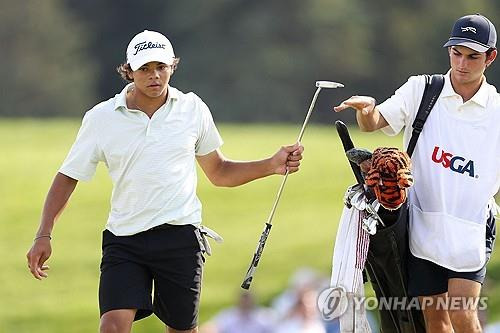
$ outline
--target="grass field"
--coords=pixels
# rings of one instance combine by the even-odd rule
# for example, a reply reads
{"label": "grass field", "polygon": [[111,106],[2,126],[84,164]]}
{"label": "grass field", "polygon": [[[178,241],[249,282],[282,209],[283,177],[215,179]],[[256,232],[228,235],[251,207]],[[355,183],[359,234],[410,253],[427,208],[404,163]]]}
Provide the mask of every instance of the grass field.
{"label": "grass field", "polygon": [[[50,277],[41,282],[32,278],[27,268],[25,256],[37,227],[44,198],[54,175],[74,140],[80,122],[76,121],[1,120],[0,125],[0,224],[0,251],[3,255],[3,268],[0,274],[0,332],[36,332],[40,333],[77,332],[96,332],[98,324],[97,288],[98,284],[101,235],[107,216],[111,186],[104,165],[100,166],[92,182],[79,184],[66,210],[56,225],[53,235]],[[329,275],[333,243],[342,206],[342,197],[345,189],[354,180],[344,156],[334,126],[312,126],[307,129],[303,142],[306,148],[301,172],[290,177],[274,219],[274,225],[252,287],[261,302],[268,302],[286,287],[289,276],[299,267],[309,266]],[[232,189],[217,188],[208,183],[204,175],[200,172],[198,193],[204,205],[203,215],[205,224],[219,232],[226,239],[223,245],[213,245],[213,256],[208,258],[205,268],[201,312],[201,321],[205,321],[222,308],[232,304],[270,210],[281,178],[275,176]],[[299,130],[298,126],[221,125],[220,130],[225,142],[223,150],[226,156],[235,159],[258,159],[272,154],[280,145],[293,142]],[[490,317],[500,320],[500,255],[495,253],[489,267],[489,281],[484,293],[489,296]],[[352,129],[355,144],[371,149],[380,146],[401,146],[401,137],[389,138],[379,134],[361,134]],[[151,317],[135,324],[134,332],[161,331],[162,325],[156,318]]]}

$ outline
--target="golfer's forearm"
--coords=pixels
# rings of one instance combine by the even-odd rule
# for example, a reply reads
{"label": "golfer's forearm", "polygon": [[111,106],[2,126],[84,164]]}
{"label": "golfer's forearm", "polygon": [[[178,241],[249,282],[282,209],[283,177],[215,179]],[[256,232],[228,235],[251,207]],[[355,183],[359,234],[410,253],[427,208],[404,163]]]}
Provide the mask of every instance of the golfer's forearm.
{"label": "golfer's forearm", "polygon": [[256,161],[241,161],[225,160],[221,165],[215,178],[214,176],[213,182],[216,186],[233,187],[241,185],[257,179],[265,177],[274,174],[274,170],[270,158],[262,160]]}
{"label": "golfer's forearm", "polygon": [[51,234],[54,224],[56,220],[63,210],[76,186],[77,180],[71,178],[60,173],[58,173],[55,177],[44,204],[41,220],[37,235],[47,235]]}
{"label": "golfer's forearm", "polygon": [[359,111],[356,112],[356,117],[360,130],[366,132],[371,132],[387,126],[388,124],[379,111],[375,106],[373,110],[366,115]]}

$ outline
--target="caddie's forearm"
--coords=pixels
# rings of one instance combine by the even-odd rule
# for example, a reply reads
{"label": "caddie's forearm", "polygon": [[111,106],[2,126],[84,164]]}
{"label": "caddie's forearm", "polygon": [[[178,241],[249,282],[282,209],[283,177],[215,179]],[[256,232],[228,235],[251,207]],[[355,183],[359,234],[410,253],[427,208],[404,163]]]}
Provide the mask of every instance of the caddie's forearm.
{"label": "caddie's forearm", "polygon": [[45,201],[40,224],[37,235],[50,235],[52,231],[55,221],[62,212],[76,186],[78,181],[58,172],[54,179]]}
{"label": "caddie's forearm", "polygon": [[241,161],[225,160],[220,168],[218,177],[214,184],[218,186],[231,187],[239,186],[254,180],[274,174],[273,167],[271,163],[271,158],[255,161]]}
{"label": "caddie's forearm", "polygon": [[356,111],[356,117],[360,130],[364,132],[372,132],[381,128],[387,126],[387,123],[377,108],[376,106],[372,111],[367,114],[364,114],[360,111]]}

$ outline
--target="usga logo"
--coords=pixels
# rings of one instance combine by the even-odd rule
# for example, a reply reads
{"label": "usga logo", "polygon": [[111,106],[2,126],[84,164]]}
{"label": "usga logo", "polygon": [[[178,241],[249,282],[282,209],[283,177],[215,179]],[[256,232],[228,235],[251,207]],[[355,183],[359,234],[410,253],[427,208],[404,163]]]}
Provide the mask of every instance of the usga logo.
{"label": "usga logo", "polygon": [[475,177],[474,170],[474,160],[468,160],[467,163],[465,158],[457,155],[453,157],[453,154],[446,152],[442,149],[441,150],[440,157],[438,158],[440,147],[436,146],[434,149],[432,156],[432,161],[436,163],[441,164],[446,168],[451,168],[449,169],[453,171],[462,174],[467,173],[471,177]]}

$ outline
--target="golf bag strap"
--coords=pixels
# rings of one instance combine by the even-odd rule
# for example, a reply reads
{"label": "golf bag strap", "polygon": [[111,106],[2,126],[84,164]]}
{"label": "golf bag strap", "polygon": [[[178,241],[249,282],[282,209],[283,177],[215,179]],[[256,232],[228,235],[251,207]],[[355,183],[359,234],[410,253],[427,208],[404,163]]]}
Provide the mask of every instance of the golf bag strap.
{"label": "golf bag strap", "polygon": [[427,119],[439,96],[440,95],[444,85],[444,75],[440,74],[435,74],[433,75],[425,75],[426,82],[422,99],[415,119],[412,125],[413,129],[412,135],[407,149],[407,154],[411,157],[415,148],[418,138],[423,128],[424,124]]}

